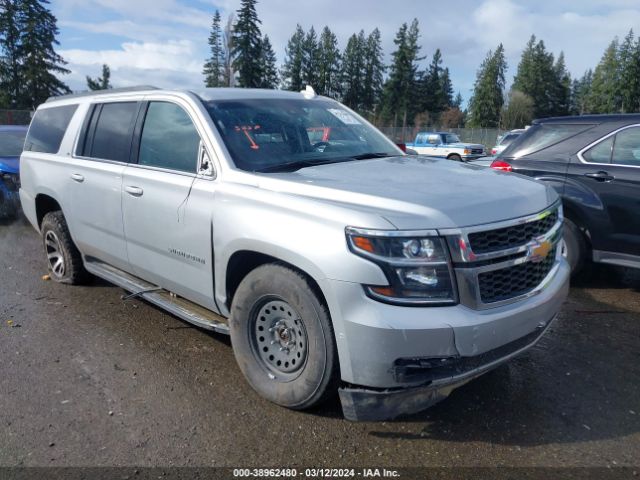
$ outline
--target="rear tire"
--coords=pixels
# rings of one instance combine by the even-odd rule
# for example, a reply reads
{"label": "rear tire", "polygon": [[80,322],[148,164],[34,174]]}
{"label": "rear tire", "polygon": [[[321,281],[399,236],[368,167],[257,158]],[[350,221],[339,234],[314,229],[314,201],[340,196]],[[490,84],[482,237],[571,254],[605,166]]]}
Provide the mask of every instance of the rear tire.
{"label": "rear tire", "polygon": [[306,409],[320,404],[336,392],[339,375],[338,359],[331,321],[327,310],[306,277],[300,273],[280,264],[268,264],[259,267],[249,273],[240,284],[234,296],[231,309],[230,331],[234,354],[240,368],[250,385],[262,396],[274,403],[292,409]]}
{"label": "rear tire", "polygon": [[81,254],[75,245],[72,239],[64,216],[61,211],[56,211],[45,214],[41,226],[41,232],[50,278],[56,282],[70,284],[74,285],[86,283],[90,277],[84,267]]}
{"label": "rear tire", "polygon": [[588,245],[584,235],[573,221],[565,217],[564,222],[564,235],[563,256],[565,257],[571,268],[571,273],[574,277],[583,270],[587,259]]}

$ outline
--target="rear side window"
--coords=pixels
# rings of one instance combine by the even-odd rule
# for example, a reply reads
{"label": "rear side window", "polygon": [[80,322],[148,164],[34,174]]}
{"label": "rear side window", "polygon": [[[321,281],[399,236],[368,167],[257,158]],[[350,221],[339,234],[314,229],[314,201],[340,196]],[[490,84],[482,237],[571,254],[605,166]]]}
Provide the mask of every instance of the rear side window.
{"label": "rear side window", "polygon": [[94,114],[96,117],[96,121],[91,123],[95,129],[92,138],[89,155],[84,155],[94,158],[125,162],[129,161],[134,124],[138,106],[137,102],[117,102],[115,103],[105,103],[98,107]]}
{"label": "rear side window", "polygon": [[623,165],[640,166],[640,128],[636,127],[632,127],[621,131],[616,134],[611,163],[619,165]]}
{"label": "rear side window", "polygon": [[599,163],[601,164],[610,162],[613,144],[614,137],[613,136],[604,140],[591,148],[582,154],[583,159],[587,162],[594,163]]}
{"label": "rear side window", "polygon": [[[167,102],[151,102],[147,111],[140,141],[139,164],[192,173],[196,172],[198,153],[200,138],[188,114],[180,106]],[[276,137],[269,137],[266,141],[276,143],[280,140]]]}
{"label": "rear side window", "polygon": [[505,149],[502,156],[516,158],[537,152],[570,138],[594,126],[590,124],[567,124],[543,123],[532,126],[515,141]]}
{"label": "rear side window", "polygon": [[36,112],[29,129],[24,148],[27,151],[47,153],[57,153],[60,148],[61,142],[71,119],[77,108],[77,105],[65,105],[65,106],[46,108],[40,109]]}

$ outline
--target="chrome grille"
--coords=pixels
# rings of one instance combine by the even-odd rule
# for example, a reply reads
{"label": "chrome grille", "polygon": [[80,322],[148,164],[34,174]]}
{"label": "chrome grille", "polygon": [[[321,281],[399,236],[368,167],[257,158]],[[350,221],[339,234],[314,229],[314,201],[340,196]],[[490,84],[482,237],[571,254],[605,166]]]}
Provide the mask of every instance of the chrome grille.
{"label": "chrome grille", "polygon": [[482,149],[471,149],[471,153],[480,155],[484,154],[484,150]]}
{"label": "chrome grille", "polygon": [[479,254],[497,251],[519,246],[525,244],[532,239],[544,234],[550,230],[558,220],[558,211],[556,210],[539,220],[525,223],[499,229],[470,233],[468,237],[471,248],[475,254]]}
{"label": "chrome grille", "polygon": [[550,272],[555,262],[556,256],[556,249],[554,248],[546,257],[543,261],[536,263],[530,261],[511,267],[486,272],[478,274],[478,281],[481,300],[485,303],[491,303],[516,297],[527,293],[539,285]]}
{"label": "chrome grille", "polygon": [[544,280],[557,268],[559,261],[559,243],[562,237],[562,224],[563,218],[562,207],[559,202],[539,213],[524,217],[493,224],[460,229],[440,230],[441,234],[446,236],[454,266],[460,302],[471,309],[487,309],[510,303],[535,294],[541,290]]}

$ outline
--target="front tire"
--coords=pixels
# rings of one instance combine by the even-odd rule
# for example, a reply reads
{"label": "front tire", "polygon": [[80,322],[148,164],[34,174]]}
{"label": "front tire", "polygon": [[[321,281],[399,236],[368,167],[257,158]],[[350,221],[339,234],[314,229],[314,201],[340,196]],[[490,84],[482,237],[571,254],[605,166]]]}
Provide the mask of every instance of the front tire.
{"label": "front tire", "polygon": [[262,396],[274,403],[292,409],[306,409],[320,404],[336,392],[338,377],[338,359],[331,321],[326,308],[305,276],[281,264],[268,264],[259,267],[248,274],[240,284],[234,296],[231,309],[230,331],[234,354],[240,368],[250,385]]}
{"label": "front tire", "polygon": [[55,211],[46,214],[43,219],[41,226],[41,231],[44,249],[47,259],[48,270],[51,279],[57,282],[75,285],[85,283],[90,276],[84,267],[81,255],[74,243],[72,239],[64,216],[61,211]]}
{"label": "front tire", "polygon": [[449,156],[448,159],[454,161],[462,162],[462,158],[460,155],[456,154],[453,154]]}
{"label": "front tire", "polygon": [[588,247],[587,242],[584,235],[573,221],[565,217],[564,222],[564,234],[563,236],[564,242],[562,255],[565,257],[571,268],[571,273],[574,277],[583,270],[586,262]]}

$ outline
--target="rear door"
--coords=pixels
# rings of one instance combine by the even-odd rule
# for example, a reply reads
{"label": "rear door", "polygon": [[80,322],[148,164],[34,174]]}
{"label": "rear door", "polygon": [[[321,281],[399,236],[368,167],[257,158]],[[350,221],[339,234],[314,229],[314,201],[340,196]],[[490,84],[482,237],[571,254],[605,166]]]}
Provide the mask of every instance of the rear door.
{"label": "rear door", "polygon": [[212,218],[215,183],[213,176],[198,173],[200,155],[204,153],[199,132],[194,123],[195,113],[189,110],[189,104],[176,101],[150,101],[144,105],[136,130],[134,149],[137,163],[131,163],[124,172],[122,198],[125,234],[131,267],[136,275],[208,308],[216,310],[213,298],[213,283]]}
{"label": "rear door", "polygon": [[122,176],[129,159],[135,122],[140,104],[134,100],[93,104],[85,120],[76,149],[75,159],[68,166],[68,189],[70,214],[68,217],[75,241],[85,256],[94,257],[124,270],[128,270],[128,263],[122,216],[121,192],[122,186]]}
{"label": "rear door", "polygon": [[624,259],[624,255],[640,257],[640,182],[640,125],[633,125],[621,129],[590,145],[579,153],[568,169],[568,180],[581,185],[585,192],[594,192],[592,210],[599,219],[599,231],[592,232],[592,241],[596,260],[617,257],[601,252],[614,252],[623,255],[618,259]]}

